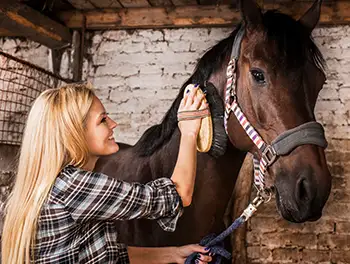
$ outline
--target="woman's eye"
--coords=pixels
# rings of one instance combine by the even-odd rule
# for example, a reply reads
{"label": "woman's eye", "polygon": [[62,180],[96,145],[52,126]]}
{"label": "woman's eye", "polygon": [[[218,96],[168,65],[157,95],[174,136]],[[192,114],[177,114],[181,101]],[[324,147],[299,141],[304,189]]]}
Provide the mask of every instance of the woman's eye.
{"label": "woman's eye", "polygon": [[264,84],[265,82],[265,77],[263,72],[258,70],[252,70],[251,73],[252,75],[254,80],[259,84]]}
{"label": "woman's eye", "polygon": [[101,124],[102,123],[106,122],[107,118],[105,117],[104,116],[101,120]]}

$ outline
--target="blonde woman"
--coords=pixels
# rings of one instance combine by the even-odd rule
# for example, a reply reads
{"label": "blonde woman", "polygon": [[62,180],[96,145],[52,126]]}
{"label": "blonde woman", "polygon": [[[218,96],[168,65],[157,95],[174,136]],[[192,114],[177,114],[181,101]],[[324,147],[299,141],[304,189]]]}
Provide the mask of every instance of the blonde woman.
{"label": "blonde woman", "polygon": [[[102,104],[87,85],[75,84],[43,92],[35,101],[29,114],[23,138],[16,181],[11,195],[8,200],[2,238],[2,264],[46,263],[183,263],[186,257],[194,252],[200,252],[198,263],[206,263],[212,260],[205,249],[197,244],[180,247],[146,248],[128,247],[117,240],[117,235],[114,231],[114,220],[126,220],[136,218],[156,219],[165,230],[173,230],[184,206],[190,205],[194,186],[196,161],[196,139],[200,125],[200,119],[179,122],[181,137],[178,159],[171,179],[162,178],[144,185],[136,183],[126,183],[92,171],[98,158],[116,152],[119,148],[113,137],[113,130],[116,126],[115,122],[109,118]],[[201,109],[207,106],[194,90],[183,98],[179,111]]]}

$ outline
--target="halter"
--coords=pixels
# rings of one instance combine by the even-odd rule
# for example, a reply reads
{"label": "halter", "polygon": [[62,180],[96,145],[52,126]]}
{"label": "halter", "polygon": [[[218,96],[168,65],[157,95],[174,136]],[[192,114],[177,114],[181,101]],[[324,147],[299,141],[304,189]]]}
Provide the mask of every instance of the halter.
{"label": "halter", "polygon": [[[257,209],[259,205],[270,200],[272,195],[272,191],[266,187],[265,180],[265,175],[267,170],[275,161],[278,156],[287,155],[298,146],[306,144],[313,144],[324,148],[328,146],[324,135],[324,131],[322,125],[314,121],[306,123],[284,132],[272,141],[270,145],[265,142],[259,134],[249,122],[242,111],[237,102],[236,85],[236,68],[239,57],[240,47],[244,34],[244,29],[242,26],[236,35],[233,45],[230,60],[227,69],[227,79],[225,97],[225,102],[224,125],[226,133],[228,136],[227,125],[229,116],[232,111],[247,134],[260,151],[260,160],[255,156],[253,156],[254,168],[254,184],[258,191],[257,197],[251,202],[240,216],[225,230],[216,237],[207,236],[199,243],[210,249],[210,253],[215,253],[219,259],[216,263],[220,263],[222,257],[229,259],[231,254],[224,249],[220,243],[236,229],[251,217]],[[186,259],[186,264],[192,263],[197,256],[195,252]]]}
{"label": "halter", "polygon": [[250,123],[240,108],[237,100],[236,87],[236,68],[239,57],[241,44],[245,31],[244,27],[242,25],[241,27],[236,35],[233,45],[230,60],[227,69],[227,79],[225,97],[225,103],[224,124],[227,135],[228,133],[227,129],[228,117],[232,111],[247,134],[259,150],[261,154],[260,161],[255,155],[253,156],[254,172],[254,184],[258,191],[258,197],[252,202],[256,207],[262,203],[268,201],[271,197],[272,191],[266,187],[265,180],[265,175],[267,170],[275,161],[278,156],[289,154],[292,150],[298,146],[306,144],[311,144],[326,148],[327,146],[327,142],[324,135],[324,129],[320,123],[313,121],[305,123],[292,129],[286,131],[281,134],[269,144],[265,142],[259,134]]}

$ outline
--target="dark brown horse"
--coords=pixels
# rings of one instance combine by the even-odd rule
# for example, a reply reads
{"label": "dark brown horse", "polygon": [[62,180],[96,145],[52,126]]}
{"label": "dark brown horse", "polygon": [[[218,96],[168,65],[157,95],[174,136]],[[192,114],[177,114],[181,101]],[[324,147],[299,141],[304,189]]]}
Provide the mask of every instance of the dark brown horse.
{"label": "dark brown horse", "polygon": [[[265,141],[270,142],[283,132],[316,119],[313,112],[318,94],[325,81],[322,56],[309,35],[319,20],[320,3],[316,3],[298,22],[286,15],[271,11],[262,14],[253,0],[243,0],[241,4],[242,22],[230,36],[217,44],[201,58],[193,75],[183,86],[173,104],[160,125],[150,127],[134,146],[120,144],[120,151],[114,155],[100,159],[96,169],[110,176],[127,181],[147,182],[160,177],[170,177],[174,168],[178,152],[179,142],[176,114],[185,86],[189,83],[199,83],[205,85],[206,81],[213,83],[217,89],[208,89],[207,94],[213,98],[210,107],[214,108],[216,103],[220,106],[222,126],[223,107],[226,79],[226,71],[234,40],[239,28],[244,26],[245,30],[244,36],[240,44],[240,54],[237,66],[237,100],[247,118]],[[255,147],[232,113],[228,120],[228,141],[223,153],[198,153],[197,176],[192,205],[185,210],[174,233],[163,232],[155,221],[146,220],[128,221],[117,223],[119,240],[130,245],[149,246],[179,245],[198,242],[207,234],[221,232],[224,228],[223,217],[234,187],[238,173],[247,151],[260,158],[261,152]],[[307,144],[295,148],[287,155],[278,158],[268,171],[269,180],[274,186],[278,210],[285,219],[295,222],[313,221],[321,217],[323,207],[328,198],[331,186],[331,177],[326,163],[324,149],[315,145]]]}

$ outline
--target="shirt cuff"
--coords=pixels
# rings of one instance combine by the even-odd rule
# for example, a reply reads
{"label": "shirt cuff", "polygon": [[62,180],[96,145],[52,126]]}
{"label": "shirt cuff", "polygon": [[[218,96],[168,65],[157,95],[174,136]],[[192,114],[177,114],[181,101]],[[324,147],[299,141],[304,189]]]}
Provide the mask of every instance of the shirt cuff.
{"label": "shirt cuff", "polygon": [[118,259],[117,263],[121,263],[125,264],[130,263],[129,258],[127,247],[125,244],[118,244]]}
{"label": "shirt cuff", "polygon": [[180,217],[183,213],[183,207],[182,200],[177,191],[175,185],[171,179],[167,178],[158,178],[150,183],[150,185],[155,187],[158,189],[163,189],[166,194],[170,204],[171,204],[170,210],[168,215],[157,220],[157,222],[163,230],[169,232],[173,232],[175,231],[177,222]]}

